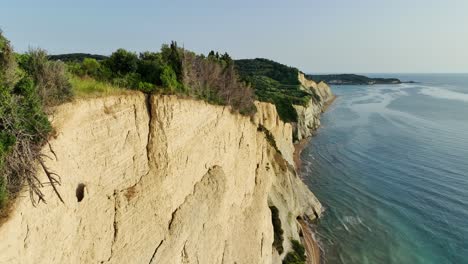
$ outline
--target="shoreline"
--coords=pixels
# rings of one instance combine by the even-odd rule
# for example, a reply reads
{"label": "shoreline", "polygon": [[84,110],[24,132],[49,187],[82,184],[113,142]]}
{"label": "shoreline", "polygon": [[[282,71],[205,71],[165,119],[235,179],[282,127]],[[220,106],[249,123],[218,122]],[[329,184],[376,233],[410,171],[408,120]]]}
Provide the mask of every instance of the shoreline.
{"label": "shoreline", "polygon": [[[320,264],[322,258],[321,249],[317,241],[314,236],[313,232],[306,221],[300,218],[299,222],[302,231],[303,237],[302,237],[306,254],[306,264]],[[302,163],[301,154],[303,150],[311,140],[311,136],[310,138],[303,139],[294,145],[294,152],[293,157],[297,172],[303,181],[302,175],[300,171]]]}
{"label": "shoreline", "polygon": [[[306,253],[307,258],[306,259],[306,264],[320,264],[323,257],[321,253],[321,248],[317,240],[316,240],[313,232],[306,221],[300,218],[299,222],[302,230],[304,246]],[[301,154],[304,149],[307,145],[312,139],[312,136],[301,140],[294,144],[294,148],[293,159],[296,170],[300,177],[302,178],[301,169],[302,163]],[[322,113],[326,111],[333,103],[338,96],[333,95],[333,98],[327,101],[324,105],[322,109]]]}
{"label": "shoreline", "polygon": [[[308,138],[305,138],[296,143],[294,143],[294,150],[293,157],[294,165],[295,165],[298,172],[300,175],[301,164],[302,166],[301,154],[304,149],[306,146],[311,140],[314,135]],[[322,113],[324,113],[333,103],[336,100],[337,96],[333,94],[333,97],[325,103],[322,109]]]}
{"label": "shoreline", "polygon": [[333,104],[334,100],[335,101],[338,96],[334,95],[333,96],[333,97],[324,104],[322,111],[322,113],[326,111],[329,107],[329,106]]}
{"label": "shoreline", "polygon": [[306,253],[307,258],[306,259],[306,263],[309,264],[319,264],[321,259],[321,250],[316,240],[315,239],[313,232],[308,223],[307,220],[300,219],[299,222],[302,230],[304,246]]}

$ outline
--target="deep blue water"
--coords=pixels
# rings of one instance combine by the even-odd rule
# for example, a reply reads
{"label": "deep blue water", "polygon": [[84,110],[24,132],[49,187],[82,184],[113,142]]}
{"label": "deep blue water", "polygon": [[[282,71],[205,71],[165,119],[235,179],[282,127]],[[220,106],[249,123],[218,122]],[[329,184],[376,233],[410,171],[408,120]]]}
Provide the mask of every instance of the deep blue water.
{"label": "deep blue water", "polygon": [[303,174],[307,183],[326,209],[324,216],[319,222],[317,235],[325,252],[326,263],[408,263],[415,264],[468,263],[468,75],[409,75],[395,76],[407,80],[413,80],[422,82],[417,84],[362,86],[335,86],[331,88],[338,98],[322,117],[322,126],[303,153]]}

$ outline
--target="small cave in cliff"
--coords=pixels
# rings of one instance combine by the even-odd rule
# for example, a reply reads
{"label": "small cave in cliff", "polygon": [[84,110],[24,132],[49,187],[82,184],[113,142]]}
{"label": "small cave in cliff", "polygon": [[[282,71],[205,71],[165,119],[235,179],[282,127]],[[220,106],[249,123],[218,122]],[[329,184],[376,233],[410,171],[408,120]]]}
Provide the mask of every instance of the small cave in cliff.
{"label": "small cave in cliff", "polygon": [[76,197],[78,202],[81,202],[84,198],[85,193],[85,189],[86,185],[82,183],[78,184],[78,185],[76,189]]}

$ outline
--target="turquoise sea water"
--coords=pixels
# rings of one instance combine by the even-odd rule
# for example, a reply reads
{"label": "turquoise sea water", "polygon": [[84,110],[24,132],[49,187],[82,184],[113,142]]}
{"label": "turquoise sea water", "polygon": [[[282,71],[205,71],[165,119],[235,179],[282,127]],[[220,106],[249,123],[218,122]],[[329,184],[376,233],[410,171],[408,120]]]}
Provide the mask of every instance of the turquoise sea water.
{"label": "turquoise sea water", "polygon": [[324,216],[319,222],[317,235],[325,252],[326,263],[406,263],[415,264],[468,263],[468,75],[411,75],[395,76],[405,80],[413,80],[422,82],[415,84],[365,86],[337,86],[331,87],[338,98],[322,117],[322,126],[302,155],[303,163],[302,172],[307,183],[326,209]]}

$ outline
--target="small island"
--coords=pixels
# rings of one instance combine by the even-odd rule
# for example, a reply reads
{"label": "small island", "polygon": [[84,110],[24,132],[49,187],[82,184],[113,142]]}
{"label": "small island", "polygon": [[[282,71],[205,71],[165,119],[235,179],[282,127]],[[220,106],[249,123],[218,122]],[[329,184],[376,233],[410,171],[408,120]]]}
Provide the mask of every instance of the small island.
{"label": "small island", "polygon": [[371,78],[366,76],[354,74],[329,74],[325,75],[307,75],[307,78],[313,80],[317,82],[323,81],[331,85],[363,85],[386,84],[393,84],[410,83],[414,83],[413,81],[407,82],[403,82],[399,79],[395,78]]}

